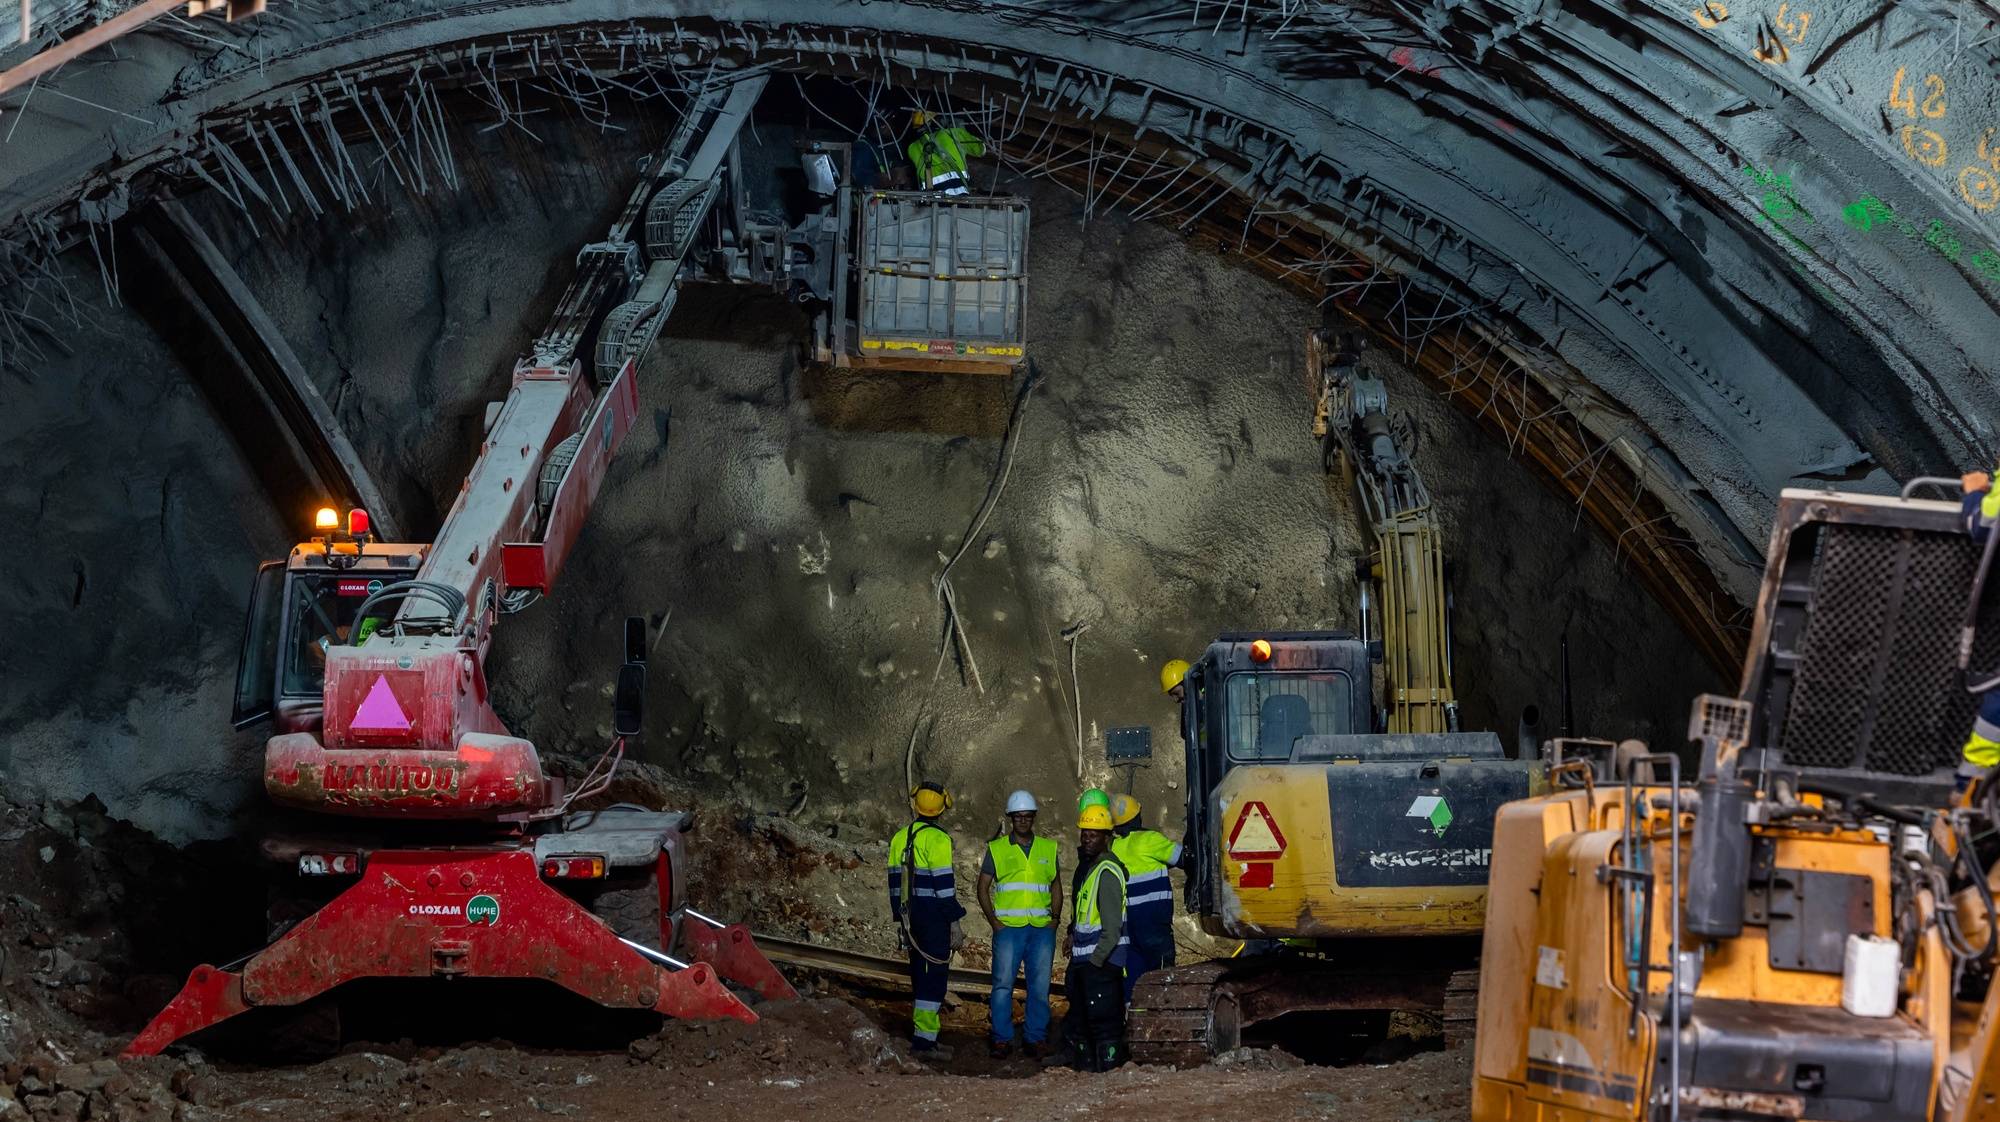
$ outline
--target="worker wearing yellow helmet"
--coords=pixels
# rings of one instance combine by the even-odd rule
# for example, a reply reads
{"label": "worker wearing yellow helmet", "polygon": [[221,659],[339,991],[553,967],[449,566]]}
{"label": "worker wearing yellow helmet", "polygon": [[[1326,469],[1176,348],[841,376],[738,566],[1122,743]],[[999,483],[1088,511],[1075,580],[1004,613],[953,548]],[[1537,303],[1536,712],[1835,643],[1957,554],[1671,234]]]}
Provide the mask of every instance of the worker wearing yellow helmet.
{"label": "worker wearing yellow helmet", "polygon": [[1109,809],[1113,825],[1112,852],[1124,867],[1128,875],[1126,907],[1132,957],[1126,972],[1125,999],[1129,1006],[1135,984],[1145,972],[1175,965],[1176,949],[1173,934],[1173,898],[1168,869],[1183,866],[1186,855],[1181,844],[1144,825],[1140,800],[1127,793],[1112,798]]}
{"label": "worker wearing yellow helmet", "polygon": [[965,937],[959,921],[966,912],[956,897],[952,839],[937,821],[953,804],[943,785],[926,781],[910,792],[913,821],[891,837],[888,855],[888,887],[892,917],[897,925],[899,944],[907,954],[913,994],[912,1051],[927,1058],[950,1059],[950,1050],[939,1046],[940,1011],[946,993],[951,953],[962,945]]}
{"label": "worker wearing yellow helmet", "polygon": [[1078,820],[1080,846],[1087,865],[1074,891],[1066,988],[1071,1008],[1082,1012],[1074,1019],[1080,1035],[1072,1039],[1079,1065],[1093,1071],[1107,1071],[1124,1062],[1124,974],[1130,952],[1126,907],[1126,872],[1111,851],[1112,816],[1106,807],[1089,804],[1081,810]]}
{"label": "worker wearing yellow helmet", "polygon": [[908,147],[908,154],[915,167],[920,185],[925,190],[951,195],[967,195],[970,176],[968,158],[986,155],[985,146],[973,133],[963,127],[933,124],[931,115],[921,109],[911,113],[910,126],[923,131]]}
{"label": "worker wearing yellow helmet", "polygon": [[[1962,750],[1958,787],[1962,791],[2000,763],[2000,690],[1987,690],[1981,696],[1972,727]],[[2000,490],[1993,487],[1992,475],[1983,471],[1972,471],[1961,476],[1962,498],[1961,523],[1975,545],[1985,548],[2000,519]]]}
{"label": "worker wearing yellow helmet", "polygon": [[1186,681],[1191,670],[1190,664],[1185,659],[1173,658],[1162,664],[1160,675],[1161,691],[1174,701],[1179,717],[1179,730],[1184,744],[1192,742],[1188,720],[1190,708],[1186,702],[1187,687]]}

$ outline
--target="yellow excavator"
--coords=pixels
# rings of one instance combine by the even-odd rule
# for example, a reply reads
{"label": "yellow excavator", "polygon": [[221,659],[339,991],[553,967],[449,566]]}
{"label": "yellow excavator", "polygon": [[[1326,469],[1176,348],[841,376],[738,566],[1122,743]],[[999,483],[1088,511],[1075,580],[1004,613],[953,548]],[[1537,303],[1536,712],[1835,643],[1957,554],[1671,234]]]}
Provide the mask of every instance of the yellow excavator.
{"label": "yellow excavator", "polygon": [[[1182,720],[1187,782],[1187,906],[1210,935],[1245,941],[1239,956],[1152,971],[1136,984],[1127,1031],[1133,1058],[1141,1062],[1193,1065],[1304,1014],[1341,1013],[1366,1039],[1399,1010],[1442,1015],[1448,1038],[1470,1031],[1494,817],[1500,806],[1546,788],[1540,762],[1509,758],[1498,735],[1460,731],[1452,682],[1445,563],[1428,491],[1409,456],[1410,433],[1391,418],[1386,387],[1361,366],[1358,345],[1321,330],[1308,337],[1308,366],[1317,397],[1313,430],[1323,439],[1330,476],[1353,484],[1375,543],[1361,570],[1361,632],[1224,633],[1190,668],[1183,682]],[[1295,1047],[1324,1033],[1285,1034]],[[1373,669],[1384,669],[1378,702]]]}
{"label": "yellow excavator", "polygon": [[1780,499],[1739,695],[1696,699],[1688,735],[1699,752],[1690,784],[1679,753],[1610,762],[1588,751],[1556,763],[1550,792],[1504,806],[1497,817],[1474,1057],[1473,1120],[1524,1120],[1987,1122],[2000,1118],[2000,987],[1993,986],[1995,803],[1990,785],[1965,791],[1956,766],[1977,702],[1965,686],[1967,660],[1991,667],[2000,656],[2000,610],[1974,593],[1986,561],[1961,528],[1959,504],[1915,499],[1787,490]]}

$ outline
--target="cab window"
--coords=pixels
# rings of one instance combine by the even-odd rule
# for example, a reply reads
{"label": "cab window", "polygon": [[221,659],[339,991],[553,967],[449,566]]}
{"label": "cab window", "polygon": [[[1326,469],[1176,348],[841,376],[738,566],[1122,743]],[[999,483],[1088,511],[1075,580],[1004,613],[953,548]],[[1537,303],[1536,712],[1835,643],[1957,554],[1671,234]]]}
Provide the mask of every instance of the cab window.
{"label": "cab window", "polygon": [[385,583],[380,577],[306,573],[293,574],[288,610],[286,654],[282,694],[291,697],[319,696],[323,688],[327,652],[330,646],[362,642],[400,606],[399,602],[378,603],[366,621],[356,620],[358,610],[371,593]]}
{"label": "cab window", "polygon": [[1230,676],[1225,682],[1223,726],[1229,758],[1242,761],[1288,761],[1297,737],[1349,733],[1352,708],[1352,681],[1344,671],[1241,673]]}

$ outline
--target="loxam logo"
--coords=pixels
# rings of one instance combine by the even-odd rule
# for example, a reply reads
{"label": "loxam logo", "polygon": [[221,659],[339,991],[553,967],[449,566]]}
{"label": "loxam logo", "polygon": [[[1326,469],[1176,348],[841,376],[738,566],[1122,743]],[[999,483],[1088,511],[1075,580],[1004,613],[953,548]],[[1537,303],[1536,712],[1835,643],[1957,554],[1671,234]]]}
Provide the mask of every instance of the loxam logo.
{"label": "loxam logo", "polygon": [[478,894],[463,902],[415,903],[407,905],[406,914],[412,917],[459,922],[468,925],[498,926],[501,914],[499,901],[492,895]]}

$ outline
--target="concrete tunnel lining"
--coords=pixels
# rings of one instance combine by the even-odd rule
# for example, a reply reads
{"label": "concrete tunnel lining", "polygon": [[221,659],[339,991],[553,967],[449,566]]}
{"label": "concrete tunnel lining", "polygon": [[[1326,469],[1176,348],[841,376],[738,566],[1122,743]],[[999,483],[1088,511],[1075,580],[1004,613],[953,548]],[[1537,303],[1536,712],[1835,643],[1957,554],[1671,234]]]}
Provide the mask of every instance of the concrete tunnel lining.
{"label": "concrete tunnel lining", "polygon": [[[471,42],[495,50],[508,37],[582,24],[572,49],[614,34],[671,35],[697,57],[722,50],[744,61],[822,49],[859,71],[858,31],[873,34],[874,63],[997,86],[1031,76],[1081,115],[1149,137],[1173,136],[1167,103],[1183,98],[1181,143],[1224,156],[1231,133],[1258,190],[1250,205],[1304,205],[1342,233],[1372,223],[1362,250],[1426,287],[1480,308],[1489,327],[1605,447],[1614,449],[1696,543],[1721,586],[1745,599],[1769,498],[1788,481],[1842,479],[1873,487],[1960,454],[1984,438],[1975,407],[1992,393],[1975,362],[1962,377],[1937,360],[1976,355],[1969,327],[1992,319],[1992,303],[1953,262],[1884,241],[1891,267],[1947,274],[1921,292],[1944,317],[1862,316],[1853,308],[1883,297],[1882,261],[1835,269],[1769,216],[1771,190],[1757,192],[1756,159],[1841,136],[1834,110],[1803,114],[1780,82],[1792,72],[1732,56],[1648,7],[1621,30],[1637,47],[1602,32],[1597,8],[1522,16],[1472,43],[1472,55],[1508,60],[1505,89],[1454,63],[1452,36],[1506,13],[1502,7],[1453,6],[1417,27],[1433,40],[1421,53],[1402,42],[1410,27],[1359,7],[1299,6],[1300,26],[1284,34],[1244,16],[1241,28],[1163,28],[1186,4],[1116,5],[1117,30],[1105,5],[1044,3],[980,12],[950,5],[815,5],[802,26],[799,7],[684,4],[638,10],[611,4],[445,6],[426,16],[373,24],[366,8],[309,29],[245,24],[262,58],[214,55],[162,84],[165,66],[118,71],[125,104],[166,110],[165,128],[112,127],[123,167],[107,173],[101,115],[62,126],[24,115],[23,148],[47,159],[20,177],[8,209],[61,223],[53,202],[83,184],[106,215],[137,168],[199,149],[230,122],[335,71],[363,72]],[[1443,192],[1431,181],[1467,149],[1513,163],[1487,190],[1465,177]],[[1741,104],[1688,120],[1703,71],[1742,84]],[[1786,190],[1826,215],[1818,194],[1881,179],[1852,171],[1829,186],[1800,175]],[[1846,28],[1808,75],[1853,68],[1863,36]],[[1645,143],[1666,168],[1620,156],[1581,160],[1582,143]],[[1376,32],[1378,41],[1331,42],[1335,20]],[[1389,207],[1403,210],[1400,247],[1385,237]],[[1863,165],[1871,142],[1849,142],[1842,165]],[[1752,159],[1737,171],[1704,144]],[[1117,74],[1145,74],[1145,89],[1120,88]],[[1456,124],[1487,111],[1484,135]],[[1541,210],[1564,214],[1566,221],[1523,221]],[[186,53],[149,40],[146,54]]]}

